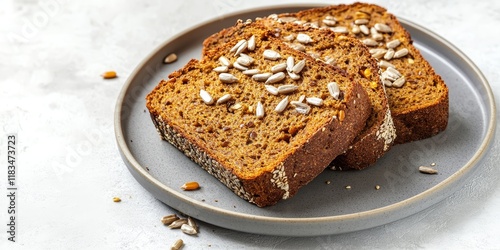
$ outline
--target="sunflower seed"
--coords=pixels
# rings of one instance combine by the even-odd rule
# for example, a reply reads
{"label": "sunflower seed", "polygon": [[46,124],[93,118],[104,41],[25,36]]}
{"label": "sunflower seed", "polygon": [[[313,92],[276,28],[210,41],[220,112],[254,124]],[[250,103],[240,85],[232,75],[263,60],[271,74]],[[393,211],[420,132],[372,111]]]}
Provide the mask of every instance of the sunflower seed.
{"label": "sunflower seed", "polygon": [[303,45],[299,43],[292,43],[294,44],[289,44],[290,47],[296,50],[303,52],[306,50],[306,47]]}
{"label": "sunflower seed", "polygon": [[276,73],[272,75],[266,80],[265,84],[269,84],[276,83],[283,80],[284,78],[285,80],[285,74],[283,72],[280,72]]}
{"label": "sunflower seed", "polygon": [[301,95],[297,101],[300,102],[304,102],[304,101],[306,97],[305,95]]}
{"label": "sunflower seed", "polygon": [[181,228],[182,225],[187,224],[187,220],[185,219],[179,219],[171,223],[168,227],[172,229],[176,229]]}
{"label": "sunflower seed", "polygon": [[286,41],[291,42],[295,39],[295,35],[294,34],[290,34],[282,38]]}
{"label": "sunflower seed", "polygon": [[360,25],[368,24],[369,20],[367,19],[356,19],[354,22],[355,24]]}
{"label": "sunflower seed", "polygon": [[215,68],[212,70],[218,73],[224,73],[228,72],[228,66],[219,66]]}
{"label": "sunflower seed", "polygon": [[191,226],[198,234],[199,231],[198,227],[195,221],[192,217],[188,217],[187,220],[188,221],[187,225]]}
{"label": "sunflower seed", "polygon": [[349,32],[347,27],[342,26],[338,26],[336,27],[332,27],[329,29],[336,33],[338,33],[345,34]]}
{"label": "sunflower seed", "polygon": [[177,55],[174,53],[170,53],[172,54],[167,55],[164,60],[164,63],[167,64],[175,62],[177,59]]}
{"label": "sunflower seed", "polygon": [[392,82],[393,81],[397,80],[400,77],[391,72],[386,70],[387,71],[385,71],[381,74],[381,78],[384,80],[388,80]]}
{"label": "sunflower seed", "polygon": [[292,69],[293,73],[299,74],[302,70],[304,67],[306,62],[304,58],[303,60],[300,61],[295,64]]}
{"label": "sunflower seed", "polygon": [[336,21],[332,19],[326,19],[326,18],[322,20],[322,23],[328,26],[334,26],[336,23]]}
{"label": "sunflower seed", "polygon": [[248,56],[239,56],[241,57],[237,58],[236,62],[241,65],[244,66],[248,66],[252,63],[252,59]]}
{"label": "sunflower seed", "polygon": [[385,79],[382,80],[382,81],[385,86],[390,87],[392,86],[392,81]]}
{"label": "sunflower seed", "polygon": [[386,54],[387,50],[378,48],[376,49],[370,49],[370,52],[373,57],[379,59],[381,58]]}
{"label": "sunflower seed", "polygon": [[376,23],[374,26],[377,31],[384,33],[391,33],[392,31],[392,29],[388,25],[381,23]]}
{"label": "sunflower seed", "polygon": [[245,71],[248,70],[248,67],[246,67],[237,62],[234,62],[233,65],[233,67],[241,71]]}
{"label": "sunflower seed", "polygon": [[232,52],[236,52],[241,45],[247,41],[243,39],[244,40],[240,40],[236,43],[237,44],[233,46],[230,50],[231,54]]}
{"label": "sunflower seed", "polygon": [[303,44],[307,44],[313,42],[313,41],[309,35],[303,33],[299,33],[297,36],[296,40],[301,43]]}
{"label": "sunflower seed", "polygon": [[231,95],[230,94],[226,94],[222,96],[216,101],[217,106],[218,104],[222,104],[225,103],[231,99]]}
{"label": "sunflower seed", "polygon": [[310,104],[314,106],[322,106],[323,104],[323,100],[321,98],[315,97],[308,97],[310,98],[306,98],[306,103]]}
{"label": "sunflower seed", "polygon": [[269,60],[273,60],[273,61],[278,59],[281,58],[280,54],[277,52],[273,50],[268,49],[263,52],[263,54],[264,58]]}
{"label": "sunflower seed", "polygon": [[386,45],[387,48],[391,48],[393,49],[400,45],[401,43],[399,39],[394,39],[394,40],[387,42]]}
{"label": "sunflower seed", "polygon": [[400,72],[393,67],[389,67],[385,70],[393,74],[397,77],[401,77],[402,75]]}
{"label": "sunflower seed", "polygon": [[364,45],[369,46],[377,46],[378,44],[378,42],[372,39],[368,38],[367,39],[363,39],[362,42]]}
{"label": "sunflower seed", "polygon": [[187,224],[183,224],[181,227],[181,231],[186,234],[193,235],[197,234],[197,231],[191,226]]}
{"label": "sunflower seed", "polygon": [[255,36],[253,35],[249,38],[247,48],[250,52],[251,51],[255,50],[256,43],[255,40]]}
{"label": "sunflower seed", "polygon": [[380,62],[379,60],[378,66],[382,68],[386,68],[390,67],[394,68],[396,67],[392,64],[386,61],[382,60]]}
{"label": "sunflower seed", "polygon": [[403,86],[406,81],[405,77],[403,76],[402,76],[396,80],[392,83],[392,86],[397,87],[398,87],[398,88]]}
{"label": "sunflower seed", "polygon": [[238,82],[238,78],[237,78],[233,75],[229,73],[223,73],[219,74],[219,80],[220,78],[221,82],[226,83],[233,83]]}
{"label": "sunflower seed", "polygon": [[286,67],[286,63],[281,63],[276,65],[275,65],[271,68],[271,72],[274,73],[276,73],[281,72],[285,70],[287,66]]}
{"label": "sunflower seed", "polygon": [[420,165],[419,170],[421,173],[432,174],[436,174],[439,172],[435,169],[430,167],[425,166],[421,166]]}
{"label": "sunflower seed", "polygon": [[235,53],[236,57],[238,55],[245,50],[248,46],[248,43],[245,39],[244,41],[237,49]]}
{"label": "sunflower seed", "polygon": [[295,110],[299,113],[304,114],[308,114],[310,112],[311,108],[310,106],[304,103],[300,102],[296,102],[292,101],[291,103],[294,107],[295,105]]}
{"label": "sunflower seed", "polygon": [[294,57],[291,56],[287,58],[286,65],[286,70],[289,72],[291,72],[293,68],[295,63],[294,62]]}
{"label": "sunflower seed", "polygon": [[370,19],[370,15],[367,13],[360,11],[356,11],[355,14],[355,18],[358,19],[362,19],[362,18],[366,19]]}
{"label": "sunflower seed", "polygon": [[280,17],[280,20],[287,23],[289,22],[293,22],[297,20],[297,18],[292,16],[286,16],[284,17]]}
{"label": "sunflower seed", "polygon": [[278,88],[275,87],[271,85],[264,85],[267,91],[273,95],[277,95],[279,94],[278,92]]}
{"label": "sunflower seed", "polygon": [[307,51],[306,53],[310,56],[315,59],[320,59],[320,54],[316,52],[312,51]]}
{"label": "sunflower seed", "polygon": [[224,56],[220,56],[222,57],[219,57],[219,62],[224,66],[225,66],[229,67],[231,64],[228,58]]}
{"label": "sunflower seed", "polygon": [[329,15],[327,15],[327,17],[326,15],[324,19],[329,20],[333,20],[337,21],[337,18],[333,16]]}
{"label": "sunflower seed", "polygon": [[252,75],[259,74],[260,72],[260,70],[256,69],[249,69],[242,72],[242,73],[246,75]]}
{"label": "sunflower seed", "polygon": [[361,31],[359,26],[357,25],[352,25],[352,30],[350,31],[354,34],[359,34]]}
{"label": "sunflower seed", "polygon": [[394,56],[392,57],[395,58],[400,58],[405,56],[409,53],[408,49],[404,48],[402,49],[401,49],[395,52]]}
{"label": "sunflower seed", "polygon": [[276,106],[274,111],[278,113],[282,113],[284,111],[288,104],[289,100],[288,101],[288,96],[286,97],[279,102],[277,106]]}
{"label": "sunflower seed", "polygon": [[261,102],[260,101],[257,103],[256,110],[256,117],[260,119],[264,117],[264,108]]}
{"label": "sunflower seed", "polygon": [[179,239],[175,241],[171,247],[171,250],[180,250],[182,248],[183,244],[184,244],[182,239]]}
{"label": "sunflower seed", "polygon": [[300,79],[300,75],[296,74],[297,73],[287,71],[288,74],[292,80],[298,80]]}
{"label": "sunflower seed", "polygon": [[282,85],[278,87],[278,93],[281,94],[289,94],[297,90],[298,88],[298,86],[293,85],[289,84],[287,85]]}
{"label": "sunflower seed", "polygon": [[361,32],[366,35],[369,35],[370,33],[369,28],[365,25],[360,25],[359,27]]}
{"label": "sunflower seed", "polygon": [[385,53],[384,58],[385,60],[389,60],[392,59],[395,53],[394,49],[390,49]]}
{"label": "sunflower seed", "polygon": [[252,76],[252,79],[256,81],[260,81],[260,82],[268,80],[268,78],[269,78],[274,74],[272,73],[258,73],[260,74],[256,74]]}
{"label": "sunflower seed", "polygon": [[328,83],[327,87],[331,96],[335,99],[338,100],[340,95],[340,89],[337,83],[335,82],[332,82]]}
{"label": "sunflower seed", "polygon": [[161,222],[165,225],[169,225],[173,222],[179,219],[179,217],[175,214],[170,214],[172,215],[168,215],[161,218]]}
{"label": "sunflower seed", "polygon": [[370,27],[370,32],[372,36],[373,39],[377,41],[380,41],[384,39],[383,35],[377,32],[377,31],[373,26],[371,29]]}
{"label": "sunflower seed", "polygon": [[307,27],[319,28],[318,22],[308,22],[306,23],[302,24]]}
{"label": "sunflower seed", "polygon": [[209,105],[213,103],[214,101],[210,94],[206,91],[202,89],[200,89],[200,96],[205,104]]}

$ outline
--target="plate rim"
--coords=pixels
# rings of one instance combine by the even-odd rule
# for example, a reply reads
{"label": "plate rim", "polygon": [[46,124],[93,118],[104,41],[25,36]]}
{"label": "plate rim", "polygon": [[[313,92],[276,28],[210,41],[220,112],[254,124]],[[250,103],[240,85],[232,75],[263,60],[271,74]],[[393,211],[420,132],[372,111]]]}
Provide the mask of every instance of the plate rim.
{"label": "plate rim", "polygon": [[[205,21],[190,27],[172,36],[152,50],[135,68],[127,79],[120,92],[115,106],[114,117],[114,128],[116,141],[120,154],[128,169],[141,185],[151,193],[154,192],[148,188],[162,190],[183,203],[195,206],[201,211],[219,217],[229,216],[243,221],[247,220],[267,224],[295,225],[299,223],[326,225],[354,220],[361,221],[414,206],[425,200],[431,203],[418,211],[421,211],[451,195],[455,190],[440,198],[439,195],[455,182],[464,179],[485,156],[494,138],[496,127],[496,109],[494,97],[491,87],[487,79],[473,61],[455,46],[445,39],[432,31],[412,21],[398,16],[398,20],[402,23],[429,35],[434,39],[448,48],[463,61],[481,81],[477,84],[483,87],[486,93],[485,102],[490,110],[488,124],[484,138],[474,154],[461,168],[444,180],[420,193],[404,200],[381,207],[360,212],[329,216],[300,218],[254,215],[228,210],[190,198],[160,182],[145,170],[137,161],[127,145],[122,127],[122,109],[124,105],[126,96],[138,74],[158,52],[170,43],[194,30],[222,19],[231,18],[248,13],[283,8],[308,8],[326,6],[329,4],[303,3],[287,4],[272,5],[250,8],[228,13]],[[219,224],[209,220],[203,220],[209,223],[226,228],[244,232],[277,235],[286,235],[290,236],[295,234],[281,234],[277,232],[251,231]],[[294,236],[305,236],[322,235],[336,233],[330,231],[322,233],[312,229],[310,233],[301,233]],[[386,224],[408,216],[415,213],[411,213],[375,226]],[[138,178],[148,182],[149,188],[140,182]],[[356,231],[373,227],[369,226],[349,231]],[[350,232],[348,231],[341,231],[337,233]],[[158,199],[157,195],[152,194]]]}

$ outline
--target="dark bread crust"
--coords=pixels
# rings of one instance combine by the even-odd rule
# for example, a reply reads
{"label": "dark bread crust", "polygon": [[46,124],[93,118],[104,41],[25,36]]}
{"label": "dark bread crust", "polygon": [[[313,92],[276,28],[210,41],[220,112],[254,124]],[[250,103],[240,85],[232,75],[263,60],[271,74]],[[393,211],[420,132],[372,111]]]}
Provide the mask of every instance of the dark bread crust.
{"label": "dark bread crust", "polygon": [[[305,44],[306,51],[321,54],[320,59],[325,62],[329,56],[336,61],[336,65],[347,71],[353,76],[354,80],[362,84],[365,90],[371,93],[369,97],[372,105],[372,112],[365,127],[358,135],[346,151],[331,163],[331,167],[339,169],[363,169],[374,163],[389,150],[393,143],[396,135],[384,88],[380,79],[378,63],[371,55],[368,49],[357,39],[336,34],[327,29],[317,29],[312,27],[277,21],[270,18],[262,18],[249,23],[238,22],[235,26],[225,29],[211,36],[204,40],[203,54],[207,55],[210,50],[233,39],[241,39],[245,29],[249,30],[254,33],[268,31],[285,42],[285,37],[301,33],[309,35],[314,42],[309,44]],[[362,71],[367,68],[372,72],[370,76],[363,76]],[[352,63],[343,63],[346,58],[350,59]]]}
{"label": "dark bread crust", "polygon": [[[424,139],[432,136],[446,129],[448,121],[449,111],[448,89],[440,76],[436,74],[434,70],[431,66],[414,46],[411,36],[394,15],[388,13],[386,9],[377,5],[357,2],[347,5],[343,4],[305,10],[292,14],[301,20],[318,21],[318,17],[328,14],[337,17],[343,17],[338,21],[342,25],[346,25],[353,21],[353,18],[358,11],[377,15],[378,21],[383,22],[390,26],[393,31],[389,39],[398,38],[402,40],[402,44],[409,50],[408,56],[401,59],[396,59],[390,62],[395,64],[397,68],[407,79],[407,83],[401,88],[390,87],[386,88],[388,98],[397,134],[395,143],[398,144]],[[403,102],[399,101],[401,97],[418,99],[422,93],[429,89],[433,89],[431,94],[430,101],[415,101]],[[421,90],[420,94],[411,96],[405,91],[411,92],[415,89]],[[415,62],[411,65],[405,61],[407,58]],[[355,37],[357,36],[351,33],[349,34]]]}
{"label": "dark bread crust", "polygon": [[[261,207],[275,204],[279,200],[288,198],[294,195],[298,189],[309,182],[326,168],[333,158],[345,151],[353,139],[363,128],[370,111],[370,104],[366,93],[360,84],[354,82],[340,69],[315,61],[308,56],[283,46],[283,50],[300,58],[306,58],[309,66],[327,69],[333,74],[346,80],[341,108],[345,113],[345,118],[341,119],[333,117],[329,118],[318,130],[312,131],[307,141],[288,153],[282,161],[255,176],[244,175],[227,165],[227,160],[207,144],[195,136],[195,132],[178,125],[178,121],[173,121],[162,105],[162,97],[170,85],[183,83],[181,77],[188,75],[193,71],[206,68],[205,60],[211,60],[205,57],[202,61],[192,60],[183,68],[171,74],[169,79],[160,82],[146,98],[146,104],[154,124],[162,139],[167,140],[208,172],[213,175],[239,196]],[[219,54],[212,52],[212,60],[217,60]],[[231,46],[227,45],[215,51],[223,51]],[[209,112],[215,106],[206,106],[206,110]],[[279,43],[270,38],[270,43]]]}

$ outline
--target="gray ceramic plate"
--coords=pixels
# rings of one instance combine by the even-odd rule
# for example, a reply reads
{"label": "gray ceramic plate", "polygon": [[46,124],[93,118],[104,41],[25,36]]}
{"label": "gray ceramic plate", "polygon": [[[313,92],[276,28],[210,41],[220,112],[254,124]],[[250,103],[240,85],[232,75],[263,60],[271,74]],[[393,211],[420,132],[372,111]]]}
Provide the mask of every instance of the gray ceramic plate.
{"label": "gray ceramic plate", "polygon": [[[265,16],[272,13],[291,12],[315,6],[307,5],[269,7],[249,10],[236,13],[204,23],[169,39],[150,54],[136,69],[127,81],[118,99],[115,114],[115,129],[117,142],[124,161],[132,174],[147,190],[164,203],[196,218],[215,225],[240,231],[262,234],[297,236],[308,236],[343,233],[382,225],[416,213],[444,199],[463,185],[465,179],[474,173],[490,146],[496,124],[494,99],[488,83],[476,66],[460,51],[442,38],[410,21],[401,19],[402,24],[410,31],[416,46],[444,79],[450,90],[450,119],[446,131],[432,138],[395,147],[374,166],[362,171],[350,172],[339,172],[327,170],[305,187],[294,197],[271,207],[259,208],[241,199],[168,143],[160,139],[145,108],[145,97],[162,78],[166,78],[169,73],[181,67],[191,58],[200,58],[202,41],[207,36],[234,24],[236,20]],[[418,166],[436,163],[439,175],[426,175],[418,172]],[[179,186],[188,181],[198,181],[203,187],[194,192],[183,192]],[[179,59],[175,63],[167,65],[162,64],[163,57],[174,51]],[[376,185],[381,186],[379,190],[374,189]]]}

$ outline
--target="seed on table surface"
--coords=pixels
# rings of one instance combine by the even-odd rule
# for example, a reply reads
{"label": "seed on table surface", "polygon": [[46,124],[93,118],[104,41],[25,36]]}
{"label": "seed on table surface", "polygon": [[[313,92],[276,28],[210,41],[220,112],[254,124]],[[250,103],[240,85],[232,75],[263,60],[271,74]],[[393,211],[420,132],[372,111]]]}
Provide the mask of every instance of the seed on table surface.
{"label": "seed on table surface", "polygon": [[171,250],[180,250],[183,246],[184,244],[182,239],[179,239],[175,241],[171,247]]}
{"label": "seed on table surface", "polygon": [[232,52],[236,52],[241,45],[243,45],[243,43],[247,42],[246,40],[242,39],[243,40],[239,40],[230,50],[231,54]]}
{"label": "seed on table surface", "polygon": [[226,83],[233,83],[238,82],[238,77],[237,79],[234,75],[227,73],[223,73],[219,74],[219,80],[220,78],[221,82]]}
{"label": "seed on table surface", "polygon": [[229,67],[231,64],[228,58],[224,56],[220,56],[222,57],[219,57],[219,62],[224,66],[225,66]]}
{"label": "seed on table surface", "polygon": [[387,42],[386,45],[387,48],[391,48],[393,49],[400,45],[401,43],[399,39],[394,39],[394,40]]}
{"label": "seed on table surface", "polygon": [[289,101],[288,96],[286,97],[280,101],[276,107],[275,107],[274,111],[278,113],[282,113],[285,109],[287,106]]}
{"label": "seed on table surface", "polygon": [[399,79],[395,80],[392,84],[392,86],[397,87],[402,87],[406,81],[406,78],[403,76],[402,75]]}
{"label": "seed on table surface", "polygon": [[249,69],[241,72],[246,75],[252,75],[252,76],[256,74],[259,74],[260,72],[260,70],[256,69]]}
{"label": "seed on table surface", "polygon": [[340,95],[340,89],[337,83],[335,82],[332,82],[328,83],[327,87],[331,96],[335,99],[338,100]]}
{"label": "seed on table surface", "polygon": [[347,27],[342,26],[338,26],[336,27],[332,27],[329,29],[336,33],[338,33],[345,34],[349,32]]}
{"label": "seed on table surface", "polygon": [[161,222],[165,225],[169,225],[175,221],[179,219],[179,217],[175,214],[170,214],[172,215],[168,215],[161,218]]}
{"label": "seed on table surface", "polygon": [[214,100],[210,94],[206,91],[202,89],[200,89],[200,93],[199,94],[205,104],[209,105],[213,103],[214,101]]}
{"label": "seed on table surface", "polygon": [[112,79],[117,77],[117,73],[114,71],[107,71],[102,74],[100,75],[105,79]]}
{"label": "seed on table surface", "polygon": [[376,23],[374,26],[377,31],[385,33],[391,33],[392,31],[392,29],[388,25],[381,23]]}
{"label": "seed on table surface", "polygon": [[366,35],[369,35],[370,33],[369,28],[365,25],[360,25],[359,27],[361,32]]}
{"label": "seed on table surface", "polygon": [[177,59],[177,55],[174,53],[172,53],[168,55],[164,58],[164,63],[167,64],[175,62]]}
{"label": "seed on table surface", "polygon": [[198,227],[195,221],[192,217],[189,217],[187,218],[188,222],[187,224],[193,228],[196,232],[200,232],[199,231]]}
{"label": "seed on table surface", "polygon": [[276,83],[283,80],[285,77],[285,76],[284,72],[279,72],[277,73],[276,73],[271,76],[266,80],[265,84],[269,84]]}
{"label": "seed on table surface", "polygon": [[420,165],[419,170],[421,173],[430,174],[436,174],[439,172],[435,169],[430,167],[425,166],[421,166]]}
{"label": "seed on table surface", "polygon": [[273,61],[278,59],[281,58],[280,54],[277,52],[273,50],[268,49],[263,52],[263,54],[264,58],[269,60],[273,60]]}
{"label": "seed on table surface", "polygon": [[240,70],[240,71],[244,71],[248,70],[248,68],[242,65],[237,62],[234,62],[233,65],[234,68]]}
{"label": "seed on table surface", "polygon": [[256,81],[260,81],[260,82],[268,80],[268,78],[269,78],[274,74],[272,73],[258,73],[260,74],[256,74],[252,76],[252,79]]}
{"label": "seed on table surface", "polygon": [[369,20],[367,19],[357,19],[353,22],[358,25],[368,24]]}
{"label": "seed on table surface", "polygon": [[273,95],[277,95],[279,94],[278,90],[279,89],[271,85],[265,85],[266,90]]}
{"label": "seed on table surface", "polygon": [[113,197],[113,202],[121,202],[121,199],[118,197]]}
{"label": "seed on table surface", "polygon": [[185,219],[179,219],[172,222],[172,223],[167,226],[172,229],[176,229],[181,228],[182,225],[187,224],[187,220]]}
{"label": "seed on table surface", "polygon": [[297,90],[298,88],[298,86],[293,85],[289,84],[287,85],[282,85],[278,87],[278,93],[281,94],[289,94]]}
{"label": "seed on table surface", "polygon": [[253,35],[249,38],[248,43],[247,49],[250,51],[256,50],[255,49],[256,44],[255,39],[255,35]]}
{"label": "seed on table surface", "polygon": [[190,191],[199,189],[199,187],[200,187],[198,182],[188,182],[184,183],[181,187],[181,189],[182,189],[186,191]]}
{"label": "seed on table surface", "polygon": [[274,73],[276,73],[284,71],[287,67],[287,63],[281,63],[276,65],[275,65],[271,68],[271,72]]}
{"label": "seed on table surface", "polygon": [[349,185],[346,185],[348,186],[345,186],[345,189],[351,190],[349,189],[353,188]]}
{"label": "seed on table surface", "polygon": [[315,97],[310,97],[306,98],[306,103],[310,104],[314,106],[322,106],[323,104],[323,100],[321,98]]}
{"label": "seed on table surface", "polygon": [[395,52],[394,56],[392,57],[395,58],[400,58],[405,56],[409,53],[408,49],[404,48],[402,49],[401,49]]}
{"label": "seed on table surface", "polygon": [[228,72],[229,69],[228,66],[226,66],[222,65],[224,66],[219,66],[213,69],[213,71],[217,72],[218,73],[224,73]]}
{"label": "seed on table surface", "polygon": [[380,188],[379,184],[378,186],[377,184],[375,187],[376,190],[379,190]]}
{"label": "seed on table surface", "polygon": [[386,60],[389,60],[393,58],[395,53],[394,49],[390,48],[392,49],[387,50],[387,52],[385,53],[383,58]]}
{"label": "seed on table surface", "polygon": [[307,44],[313,42],[313,41],[309,35],[303,33],[299,33],[297,36],[296,40],[301,43],[303,44]]}
{"label": "seed on table surface", "polygon": [[230,94],[226,94],[224,95],[217,100],[216,102],[217,106],[219,104],[221,104],[225,103],[231,99],[231,95]]}
{"label": "seed on table surface", "polygon": [[256,117],[260,119],[264,117],[265,113],[264,112],[264,108],[261,102],[260,101],[257,103],[256,110]]}
{"label": "seed on table surface", "polygon": [[290,56],[289,58],[288,56],[286,63],[286,67],[287,71],[290,71],[288,72],[292,71],[293,68],[295,63],[294,61],[294,57]]}
{"label": "seed on table surface", "polygon": [[193,235],[197,234],[197,231],[191,226],[187,224],[183,224],[181,227],[181,231],[186,234]]}
{"label": "seed on table surface", "polygon": [[293,73],[299,74],[302,70],[304,67],[306,62],[305,59],[302,60],[296,63],[292,68]]}

